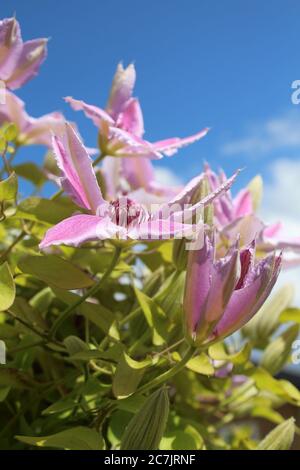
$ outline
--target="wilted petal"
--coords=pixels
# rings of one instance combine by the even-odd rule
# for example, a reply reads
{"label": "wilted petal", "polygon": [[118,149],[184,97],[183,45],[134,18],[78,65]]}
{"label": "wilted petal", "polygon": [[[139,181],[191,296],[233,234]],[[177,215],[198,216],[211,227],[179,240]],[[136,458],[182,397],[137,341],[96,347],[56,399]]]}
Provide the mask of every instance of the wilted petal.
{"label": "wilted petal", "polygon": [[111,222],[110,218],[101,218],[96,216],[83,214],[79,214],[71,217],[64,220],[47,231],[43,240],[39,245],[41,249],[54,245],[59,245],[78,246],[85,242],[90,241],[101,240],[109,238],[115,238],[120,228]]}
{"label": "wilted petal", "polygon": [[70,124],[66,124],[66,132],[65,145],[56,137],[53,138],[53,149],[59,167],[63,173],[64,177],[62,183],[67,192],[74,196],[77,203],[86,208],[96,212],[98,207],[104,202],[92,165],[92,162],[87,152],[80,139]]}
{"label": "wilted petal", "polygon": [[117,67],[117,69],[113,81],[107,107],[107,110],[111,116],[115,119],[117,119],[118,115],[123,111],[125,106],[130,98],[131,98],[133,89],[135,84],[136,74],[135,69],[133,64],[130,64],[125,70],[120,62]]}
{"label": "wilted petal", "polygon": [[88,104],[81,100],[77,100],[70,97],[64,97],[65,101],[70,104],[73,109],[77,111],[82,110],[86,116],[91,119],[97,128],[101,127],[101,122],[104,121],[108,122],[110,124],[114,124],[114,120],[110,117],[108,113],[102,109],[96,106]]}
{"label": "wilted petal", "polygon": [[12,74],[7,81],[8,88],[14,89],[18,88],[36,75],[37,75],[39,67],[46,57],[47,53],[47,39],[43,38],[25,42],[23,45],[22,51],[19,57],[17,62],[16,67]]}

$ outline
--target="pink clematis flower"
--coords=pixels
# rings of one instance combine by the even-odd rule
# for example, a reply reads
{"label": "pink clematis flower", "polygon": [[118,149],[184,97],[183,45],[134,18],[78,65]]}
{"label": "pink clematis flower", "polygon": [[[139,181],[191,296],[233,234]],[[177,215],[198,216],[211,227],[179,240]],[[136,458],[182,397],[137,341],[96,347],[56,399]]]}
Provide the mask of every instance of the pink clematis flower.
{"label": "pink clematis flower", "polygon": [[59,167],[62,173],[61,185],[79,206],[87,210],[90,214],[78,214],[64,220],[52,228],[48,230],[40,245],[42,249],[52,245],[58,245],[62,244],[76,246],[88,241],[110,238],[141,240],[161,239],[186,236],[190,235],[195,229],[195,225],[191,222],[186,224],[186,220],[191,220],[198,210],[210,203],[228,189],[233,183],[238,173],[236,173],[213,192],[196,204],[185,207],[189,202],[190,197],[202,180],[202,176],[195,178],[173,199],[150,212],[137,202],[127,198],[123,198],[109,202],[104,200],[93,169],[92,162],[76,131],[67,123],[63,141],[54,135],[53,140],[53,150]]}
{"label": "pink clematis flower", "polygon": [[38,118],[34,118],[28,115],[26,111],[24,102],[11,92],[7,91],[5,93],[5,104],[0,105],[0,126],[6,123],[14,123],[17,127],[18,130],[17,145],[30,145],[34,144],[51,146],[51,131],[58,134],[63,132],[65,120],[62,114],[58,112],[49,113]]}
{"label": "pink clematis flower", "polygon": [[156,181],[154,168],[150,159],[142,158],[122,158],[106,157],[103,162],[101,169],[104,175],[105,180],[106,194],[111,200],[121,195],[127,195],[136,199],[143,203],[165,202],[176,195],[182,190],[182,186],[166,186]]}
{"label": "pink clematis flower", "polygon": [[260,261],[255,260],[255,246],[254,242],[247,248],[240,251],[237,243],[230,249],[225,257],[216,260],[215,245],[206,234],[203,247],[197,251],[189,251],[184,303],[184,309],[187,332],[190,338],[198,344],[207,343],[222,339],[239,329],[244,325],[254,316],[270,294],[279,274],[281,263],[281,256],[269,255]]}
{"label": "pink clematis flower", "polygon": [[[99,130],[101,150],[105,155],[123,157],[139,157],[139,170],[142,166],[146,172],[150,170],[145,159],[160,159],[164,155],[171,156],[180,148],[195,142],[203,137],[208,133],[207,127],[194,135],[183,139],[177,138],[172,138],[152,143],[143,139],[144,129],[143,117],[139,102],[137,98],[132,97],[136,76],[134,65],[132,63],[125,69],[119,64],[114,78],[107,106],[105,110],[70,97],[64,98],[76,110],[83,110],[86,116],[91,119]],[[132,172],[134,164],[126,160],[123,164],[124,168],[128,165],[128,172]]]}
{"label": "pink clematis flower", "polygon": [[[282,224],[278,222],[270,226],[266,226],[255,213],[251,193],[246,187],[238,193],[236,197],[232,197],[230,191],[226,192],[223,196],[214,201],[215,225],[222,236],[232,241],[239,234],[244,245],[249,244],[255,237],[257,244],[257,250],[266,253],[275,250],[281,250],[300,253],[300,237],[292,239],[286,239],[281,237],[280,232],[282,228]],[[213,172],[208,165],[206,165],[205,172],[209,180],[211,190],[219,186],[226,179],[226,175],[221,171],[219,175]],[[297,266],[300,262],[300,257],[290,261],[285,256],[283,262],[284,266]]]}
{"label": "pink clematis flower", "polygon": [[14,90],[20,87],[36,75],[41,64],[45,59],[47,51],[47,39],[43,38],[23,42],[21,35],[20,26],[18,22],[15,18],[9,18],[0,21],[0,80],[6,84],[6,87]]}

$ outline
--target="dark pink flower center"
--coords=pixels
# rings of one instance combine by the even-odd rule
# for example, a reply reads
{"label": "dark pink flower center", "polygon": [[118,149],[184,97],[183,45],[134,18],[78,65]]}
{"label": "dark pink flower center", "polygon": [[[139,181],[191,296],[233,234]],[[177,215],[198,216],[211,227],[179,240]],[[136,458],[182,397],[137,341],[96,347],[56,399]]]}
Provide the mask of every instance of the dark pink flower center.
{"label": "dark pink flower center", "polygon": [[123,227],[127,227],[134,222],[138,223],[145,219],[145,212],[144,208],[140,205],[129,199],[125,197],[114,201],[110,202],[110,216],[114,223]]}

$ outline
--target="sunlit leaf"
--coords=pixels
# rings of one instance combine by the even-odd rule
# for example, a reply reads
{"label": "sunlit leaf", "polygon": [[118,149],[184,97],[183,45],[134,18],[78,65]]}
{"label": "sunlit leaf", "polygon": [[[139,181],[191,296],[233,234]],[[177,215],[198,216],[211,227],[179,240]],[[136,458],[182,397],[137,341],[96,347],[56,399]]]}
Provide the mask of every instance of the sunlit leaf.
{"label": "sunlit leaf", "polygon": [[104,445],[102,437],[93,429],[81,426],[70,428],[64,431],[52,435],[35,437],[21,436],[16,436],[16,439],[29,445],[41,447],[51,447],[72,450],[99,450],[103,449]]}
{"label": "sunlit leaf", "polygon": [[83,288],[91,286],[94,282],[91,277],[74,264],[66,260],[55,255],[36,256],[30,255],[20,260],[18,266],[20,270],[24,273],[30,274],[34,276],[48,284],[67,290]]}
{"label": "sunlit leaf", "polygon": [[15,286],[14,282],[8,263],[4,262],[0,267],[0,311],[4,311],[10,308],[14,301],[16,292],[15,290]]}

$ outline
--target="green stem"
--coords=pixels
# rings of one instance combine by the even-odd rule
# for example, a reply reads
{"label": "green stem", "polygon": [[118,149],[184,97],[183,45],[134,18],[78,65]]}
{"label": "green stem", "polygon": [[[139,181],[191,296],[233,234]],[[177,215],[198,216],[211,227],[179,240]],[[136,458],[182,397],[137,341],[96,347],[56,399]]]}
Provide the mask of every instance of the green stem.
{"label": "green stem", "polygon": [[11,245],[6,248],[1,254],[0,259],[0,264],[2,264],[7,258],[7,257],[15,246],[25,237],[26,233],[23,229],[21,232],[11,244]]}
{"label": "green stem", "polygon": [[[8,176],[11,174],[11,169],[8,161],[6,157],[7,150],[8,146],[8,144],[6,144],[6,146],[2,154],[2,157],[4,165],[5,170]],[[1,173],[1,178],[3,175],[3,170]]]}
{"label": "green stem", "polygon": [[91,289],[90,289],[81,297],[74,303],[65,309],[56,320],[53,324],[50,330],[49,334],[49,338],[52,339],[56,334],[61,325],[65,322],[66,319],[70,317],[75,309],[79,306],[88,298],[96,294],[99,289],[105,280],[109,277],[119,260],[121,252],[121,248],[116,246],[115,252],[110,265],[107,270],[98,282],[97,281]]}
{"label": "green stem", "polygon": [[101,162],[106,156],[106,154],[100,154],[93,162],[93,166],[95,166]]}
{"label": "green stem", "polygon": [[144,385],[138,389],[136,393],[143,393],[168,381],[184,368],[187,363],[193,356],[196,350],[194,346],[189,346],[180,362],[179,362],[170,369],[167,371],[156,377],[150,382]]}

